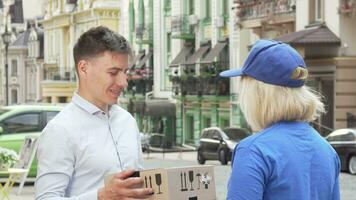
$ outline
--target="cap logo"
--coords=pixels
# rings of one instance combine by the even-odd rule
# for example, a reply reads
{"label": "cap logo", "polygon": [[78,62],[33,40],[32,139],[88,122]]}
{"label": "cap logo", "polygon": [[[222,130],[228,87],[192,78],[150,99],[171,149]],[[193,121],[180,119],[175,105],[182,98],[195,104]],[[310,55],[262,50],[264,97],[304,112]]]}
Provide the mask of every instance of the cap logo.
{"label": "cap logo", "polygon": [[291,79],[296,80],[303,80],[307,79],[308,75],[308,70],[302,67],[299,67],[295,68],[291,76]]}

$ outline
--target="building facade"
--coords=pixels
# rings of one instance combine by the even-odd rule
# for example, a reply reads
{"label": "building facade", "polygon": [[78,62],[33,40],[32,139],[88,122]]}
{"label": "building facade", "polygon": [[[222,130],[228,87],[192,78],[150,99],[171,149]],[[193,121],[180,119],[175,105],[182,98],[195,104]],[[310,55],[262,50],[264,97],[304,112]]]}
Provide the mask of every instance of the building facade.
{"label": "building facade", "polygon": [[[356,34],[355,17],[355,1],[343,0],[276,0],[270,1],[248,0],[235,0],[234,3],[236,24],[239,30],[240,38],[240,58],[246,57],[246,50],[250,46],[258,39],[262,38],[275,39],[288,43],[298,50],[305,60],[310,74],[307,84],[319,92],[324,96],[323,100],[326,106],[327,112],[320,118],[313,123],[323,136],[335,129],[348,127],[348,123],[347,116],[351,116],[356,114],[355,105],[356,101],[355,84],[356,73],[355,54],[355,39],[351,36]],[[250,33],[243,36],[246,30]],[[250,42],[242,45],[243,41]]]}
{"label": "building facade", "polygon": [[237,51],[231,48],[232,43],[239,38],[231,38],[230,34],[234,31],[233,11],[230,9],[233,1],[229,0],[220,1],[216,0],[167,0],[163,1],[141,0],[132,0],[122,4],[121,9],[127,9],[123,13],[122,20],[122,34],[130,40],[136,54],[130,73],[130,82],[125,101],[126,105],[134,114],[139,122],[141,131],[152,133],[161,133],[167,145],[178,145],[197,146],[202,128],[213,126],[226,127],[231,125],[240,127],[245,125],[238,107],[230,103],[230,98],[237,98],[230,95],[230,87],[229,80],[220,78],[216,75],[221,71],[227,69],[232,65],[236,65],[236,59]]}
{"label": "building facade", "polygon": [[44,29],[44,47],[46,50],[44,54],[43,75],[43,80],[41,84],[43,102],[52,103],[65,103],[70,101],[73,94],[77,87],[74,61],[72,55],[72,49],[78,37],[84,32],[93,27],[101,25],[105,26],[117,32],[119,28],[119,1],[109,0],[49,0],[44,3],[45,14],[44,19],[40,21]]}

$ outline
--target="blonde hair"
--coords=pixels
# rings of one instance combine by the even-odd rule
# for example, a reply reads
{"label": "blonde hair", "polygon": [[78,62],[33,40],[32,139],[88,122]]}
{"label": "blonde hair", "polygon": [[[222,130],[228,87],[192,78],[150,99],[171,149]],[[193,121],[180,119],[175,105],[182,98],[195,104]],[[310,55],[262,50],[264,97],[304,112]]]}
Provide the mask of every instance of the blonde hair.
{"label": "blonde hair", "polygon": [[253,131],[259,131],[279,121],[305,121],[309,122],[319,117],[323,113],[325,112],[324,105],[321,100],[321,95],[306,86],[295,88],[286,87],[264,83],[247,76],[243,76],[240,80],[239,89],[239,96],[238,100],[242,111],[248,124],[250,125]]}

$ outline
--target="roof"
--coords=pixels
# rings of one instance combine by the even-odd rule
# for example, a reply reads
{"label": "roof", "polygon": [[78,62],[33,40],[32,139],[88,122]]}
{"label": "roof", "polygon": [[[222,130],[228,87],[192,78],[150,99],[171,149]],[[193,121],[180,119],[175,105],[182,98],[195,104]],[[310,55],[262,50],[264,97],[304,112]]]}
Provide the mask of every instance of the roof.
{"label": "roof", "polygon": [[26,31],[19,33],[19,34],[16,39],[15,42],[14,42],[9,46],[27,46],[29,38],[30,32],[30,31],[28,28]]}
{"label": "roof", "polygon": [[322,25],[312,27],[299,31],[284,35],[275,39],[276,40],[284,42],[293,45],[297,46],[314,45],[327,45],[336,46],[340,45],[341,41],[340,40],[326,25],[322,24]]}

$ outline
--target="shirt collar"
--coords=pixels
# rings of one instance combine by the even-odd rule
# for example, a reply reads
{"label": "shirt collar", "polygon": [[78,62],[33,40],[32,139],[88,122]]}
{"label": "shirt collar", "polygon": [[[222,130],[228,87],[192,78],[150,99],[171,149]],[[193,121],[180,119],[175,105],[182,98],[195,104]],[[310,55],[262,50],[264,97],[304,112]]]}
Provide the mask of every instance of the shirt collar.
{"label": "shirt collar", "polygon": [[72,102],[77,105],[77,106],[94,115],[95,114],[98,112],[103,112],[103,111],[93,104],[79,95],[77,92],[75,92],[72,98]]}

